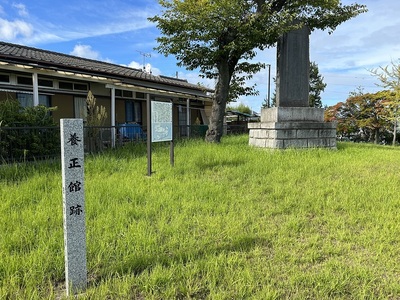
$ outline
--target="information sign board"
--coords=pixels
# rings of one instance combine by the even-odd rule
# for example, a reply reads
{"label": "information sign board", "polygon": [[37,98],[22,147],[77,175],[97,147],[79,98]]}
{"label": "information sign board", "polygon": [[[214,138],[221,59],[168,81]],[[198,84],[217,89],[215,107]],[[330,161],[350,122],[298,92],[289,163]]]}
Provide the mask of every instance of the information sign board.
{"label": "information sign board", "polygon": [[172,103],[156,101],[151,101],[151,128],[152,132],[151,137],[151,141],[153,142],[172,141],[173,137],[172,114]]}

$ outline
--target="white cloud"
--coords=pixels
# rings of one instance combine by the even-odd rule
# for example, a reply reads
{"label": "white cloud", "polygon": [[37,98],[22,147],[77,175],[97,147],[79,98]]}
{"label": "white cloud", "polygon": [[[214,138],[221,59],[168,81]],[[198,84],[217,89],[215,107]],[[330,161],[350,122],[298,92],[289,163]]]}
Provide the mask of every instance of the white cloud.
{"label": "white cloud", "polygon": [[89,45],[84,45],[78,44],[77,46],[76,44],[72,52],[70,52],[70,54],[76,56],[90,59],[99,60],[100,60],[100,53],[92,49],[93,48]]}
{"label": "white cloud", "polygon": [[[143,69],[143,65],[135,61],[131,61],[128,65],[128,67],[136,69],[141,70]],[[161,75],[161,70],[152,66],[151,64],[147,63],[146,66],[148,65],[150,69],[152,74],[156,76],[157,76]]]}
{"label": "white cloud", "polygon": [[139,63],[135,61],[133,61],[129,63],[128,66],[128,67],[136,69],[140,69],[140,70],[142,69],[142,65]]}
{"label": "white cloud", "polygon": [[12,22],[7,20],[3,19],[0,18],[0,40],[14,41],[18,39],[19,38],[27,38],[32,36],[33,32],[33,30],[32,25],[23,21],[17,20]]}
{"label": "white cloud", "polygon": [[59,7],[54,13],[53,9],[41,9],[33,5],[30,7],[17,0],[15,2],[11,1],[6,1],[4,5],[0,5],[0,15],[3,19],[0,18],[0,39],[11,42],[27,44],[31,45],[62,41],[70,41],[92,37],[125,33],[155,27],[155,25],[146,19],[155,14],[155,7],[137,7],[133,4],[128,4],[122,7],[118,5],[110,7],[109,3],[90,3],[87,10],[90,11],[96,10],[96,18],[93,18],[93,14],[84,12],[80,13],[78,18],[74,10],[70,6],[60,0],[54,0],[53,6]]}
{"label": "white cloud", "polygon": [[25,5],[21,3],[14,3],[13,6],[15,8],[18,10],[18,14],[22,17],[25,17],[29,15],[29,14],[27,10]]}
{"label": "white cloud", "polygon": [[156,76],[162,75],[161,74],[161,70],[157,68],[150,65],[152,74]]}

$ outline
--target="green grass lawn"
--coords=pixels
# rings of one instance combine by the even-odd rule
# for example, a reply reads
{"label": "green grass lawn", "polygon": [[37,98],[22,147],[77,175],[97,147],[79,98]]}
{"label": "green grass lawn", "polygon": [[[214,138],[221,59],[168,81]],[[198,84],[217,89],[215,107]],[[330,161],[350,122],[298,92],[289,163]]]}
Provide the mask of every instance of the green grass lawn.
{"label": "green grass lawn", "polygon": [[[394,299],[400,299],[400,148],[363,144],[339,143],[337,151],[320,149],[275,151],[248,147],[246,136],[224,137],[220,146],[196,140],[176,143],[174,168],[169,165],[169,147],[165,144],[154,144],[153,167],[154,175],[147,177],[145,145],[132,146],[86,158],[85,165],[88,289],[79,299]],[[59,299],[65,298],[61,178],[60,161],[35,164],[0,166],[0,299]]]}

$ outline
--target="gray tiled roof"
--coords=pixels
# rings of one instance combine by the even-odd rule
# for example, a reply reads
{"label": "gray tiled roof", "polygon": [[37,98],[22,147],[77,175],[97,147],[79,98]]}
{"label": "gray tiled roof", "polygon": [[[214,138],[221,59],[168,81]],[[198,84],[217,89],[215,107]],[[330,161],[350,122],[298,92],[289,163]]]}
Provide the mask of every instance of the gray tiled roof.
{"label": "gray tiled roof", "polygon": [[139,80],[145,82],[151,82],[164,85],[173,86],[200,91],[205,89],[197,85],[188,83],[186,80],[163,76],[155,76],[142,71],[141,70],[128,67],[105,62],[88,59],[64,54],[35,48],[14,44],[4,42],[0,42],[0,61],[15,63],[22,63],[45,68],[56,69],[66,71],[70,71],[110,78],[122,79],[124,81],[131,79]]}

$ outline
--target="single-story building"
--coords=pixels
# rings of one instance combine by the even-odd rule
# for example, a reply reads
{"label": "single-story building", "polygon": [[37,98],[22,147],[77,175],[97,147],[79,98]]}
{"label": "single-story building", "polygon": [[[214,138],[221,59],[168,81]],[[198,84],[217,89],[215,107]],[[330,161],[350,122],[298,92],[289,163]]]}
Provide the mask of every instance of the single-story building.
{"label": "single-story building", "polygon": [[135,123],[141,125],[146,131],[147,110],[146,101],[150,100],[163,101],[172,101],[174,118],[173,123],[175,128],[180,127],[180,136],[189,134],[188,126],[195,124],[207,124],[211,113],[212,97],[213,90],[189,83],[185,80],[171,77],[153,75],[149,72],[120,65],[78,57],[10,43],[0,42],[0,101],[10,97],[19,101],[22,106],[33,106],[41,104],[51,107],[58,107],[52,114],[56,123],[62,118],[85,118],[87,93],[91,91],[96,98],[97,104],[105,107],[107,114],[106,124],[112,128],[121,124]]}

